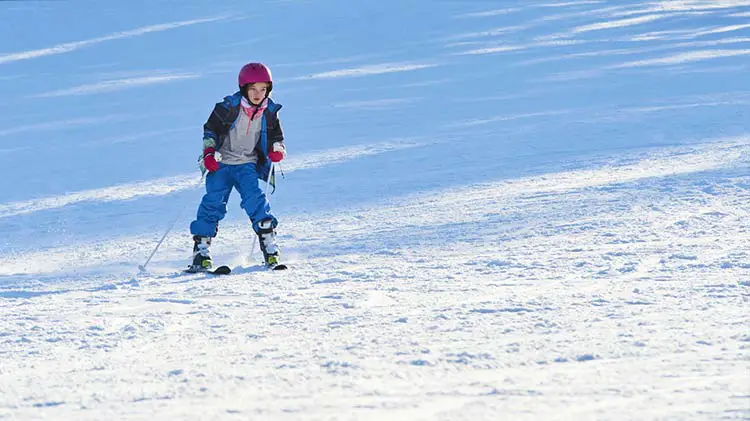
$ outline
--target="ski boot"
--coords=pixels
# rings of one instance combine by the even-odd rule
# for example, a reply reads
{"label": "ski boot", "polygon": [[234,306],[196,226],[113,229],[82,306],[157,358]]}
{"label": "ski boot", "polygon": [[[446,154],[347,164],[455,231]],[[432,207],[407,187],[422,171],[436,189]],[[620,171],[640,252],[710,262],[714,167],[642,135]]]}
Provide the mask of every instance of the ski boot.
{"label": "ski boot", "polygon": [[188,268],[188,272],[203,272],[211,270],[213,266],[213,262],[209,251],[209,247],[211,243],[211,237],[203,237],[196,235],[193,238],[194,242],[193,255],[193,259],[192,263]]}
{"label": "ski boot", "polygon": [[263,254],[265,264],[267,268],[275,270],[282,270],[287,268],[286,265],[280,264],[280,251],[275,241],[276,232],[272,226],[272,220],[268,219],[258,223],[258,233],[260,247]]}

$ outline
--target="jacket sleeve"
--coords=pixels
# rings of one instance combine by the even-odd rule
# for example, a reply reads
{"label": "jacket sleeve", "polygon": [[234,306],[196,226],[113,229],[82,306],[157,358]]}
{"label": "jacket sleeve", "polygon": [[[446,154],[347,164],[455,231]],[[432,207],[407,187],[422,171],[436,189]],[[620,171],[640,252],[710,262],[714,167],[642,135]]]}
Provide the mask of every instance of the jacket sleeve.
{"label": "jacket sleeve", "polygon": [[204,125],[203,144],[203,149],[210,147],[217,148],[218,138],[223,129],[224,125],[220,113],[221,113],[220,104],[217,104],[208,119]]}
{"label": "jacket sleeve", "polygon": [[273,143],[279,142],[283,143],[284,139],[283,132],[280,121],[277,116],[272,123],[272,124],[269,128],[268,134],[268,138],[269,142],[268,141],[269,148],[272,148]]}

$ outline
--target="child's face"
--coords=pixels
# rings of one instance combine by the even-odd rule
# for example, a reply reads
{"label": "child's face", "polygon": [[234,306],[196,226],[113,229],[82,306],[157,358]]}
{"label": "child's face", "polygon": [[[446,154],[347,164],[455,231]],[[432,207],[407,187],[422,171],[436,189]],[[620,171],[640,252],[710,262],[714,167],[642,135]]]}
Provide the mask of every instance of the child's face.
{"label": "child's face", "polygon": [[251,84],[248,88],[247,95],[249,99],[252,103],[257,105],[261,103],[265,98],[267,94],[268,90],[268,83],[262,82]]}

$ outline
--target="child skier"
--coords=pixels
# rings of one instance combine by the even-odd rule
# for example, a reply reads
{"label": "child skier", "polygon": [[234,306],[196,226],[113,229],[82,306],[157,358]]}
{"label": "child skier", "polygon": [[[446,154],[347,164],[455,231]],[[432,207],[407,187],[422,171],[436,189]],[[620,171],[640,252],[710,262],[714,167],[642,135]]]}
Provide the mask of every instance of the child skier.
{"label": "child skier", "polygon": [[[263,63],[249,63],[242,67],[238,77],[239,91],[216,104],[204,127],[202,166],[208,173],[206,177],[206,193],[203,197],[197,212],[197,219],[190,224],[190,231],[194,239],[193,260],[188,271],[205,271],[214,267],[209,251],[211,240],[216,236],[219,222],[226,214],[227,201],[233,188],[237,189],[241,197],[241,206],[247,214],[258,237],[266,265],[272,268],[279,265],[279,250],[275,241],[275,231],[278,221],[271,213],[269,202],[258,184],[258,179],[270,180],[272,163],[280,162],[286,155],[281,126],[277,115],[282,106],[273,102],[269,96],[273,88],[271,71]],[[220,153],[220,160],[217,160],[216,152]]]}

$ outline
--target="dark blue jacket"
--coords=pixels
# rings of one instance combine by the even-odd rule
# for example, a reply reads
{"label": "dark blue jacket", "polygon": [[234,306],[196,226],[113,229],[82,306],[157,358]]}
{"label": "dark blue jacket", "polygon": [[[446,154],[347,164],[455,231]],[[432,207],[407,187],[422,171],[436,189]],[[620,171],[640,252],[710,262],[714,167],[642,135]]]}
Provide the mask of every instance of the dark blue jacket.
{"label": "dark blue jacket", "polygon": [[[204,125],[204,133],[203,138],[205,147],[207,143],[213,141],[214,147],[218,151],[229,136],[229,132],[239,117],[242,96],[239,91],[232,95],[225,97],[223,101],[216,104],[213,111]],[[282,106],[273,102],[270,98],[267,99],[267,107],[264,112],[260,140],[256,146],[258,160],[256,167],[259,177],[264,180],[268,180],[271,164],[268,154],[271,150],[273,143],[278,142],[283,142],[284,138],[278,113]]]}

